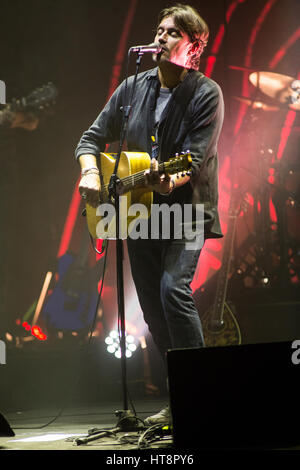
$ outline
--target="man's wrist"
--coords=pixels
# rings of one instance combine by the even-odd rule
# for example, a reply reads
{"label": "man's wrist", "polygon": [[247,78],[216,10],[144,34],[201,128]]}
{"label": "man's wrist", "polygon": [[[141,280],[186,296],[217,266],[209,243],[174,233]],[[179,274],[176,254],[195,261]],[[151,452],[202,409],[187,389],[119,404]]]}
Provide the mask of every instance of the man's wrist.
{"label": "man's wrist", "polygon": [[83,168],[81,171],[81,176],[84,176],[88,174],[98,174],[99,176],[99,169],[95,166],[90,166],[92,167]]}

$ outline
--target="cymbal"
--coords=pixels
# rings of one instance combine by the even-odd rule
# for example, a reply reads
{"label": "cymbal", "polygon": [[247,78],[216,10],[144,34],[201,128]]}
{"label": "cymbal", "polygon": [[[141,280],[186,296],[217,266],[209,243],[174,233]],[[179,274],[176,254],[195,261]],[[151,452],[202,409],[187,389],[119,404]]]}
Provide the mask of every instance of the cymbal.
{"label": "cymbal", "polygon": [[[296,111],[300,111],[300,98],[297,99],[297,91],[293,90],[290,86],[297,80],[292,77],[276,73],[270,72],[254,72],[249,75],[249,79],[252,84],[259,89],[266,95],[275,100],[279,103],[287,106],[291,109]],[[295,102],[293,104],[292,99],[294,98]]]}
{"label": "cymbal", "polygon": [[256,100],[254,101],[248,98],[242,97],[234,96],[234,100],[235,99],[245,104],[255,110],[260,110],[272,112],[277,111],[281,108],[278,106],[274,106],[264,103],[261,101]]}

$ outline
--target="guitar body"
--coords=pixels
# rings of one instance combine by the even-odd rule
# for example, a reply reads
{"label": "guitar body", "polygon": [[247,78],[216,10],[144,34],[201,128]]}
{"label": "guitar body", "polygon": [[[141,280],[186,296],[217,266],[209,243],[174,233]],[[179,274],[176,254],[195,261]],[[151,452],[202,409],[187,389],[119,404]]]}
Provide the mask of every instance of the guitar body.
{"label": "guitar body", "polygon": [[99,281],[98,276],[99,271],[103,262],[101,257],[93,267],[88,265],[88,260],[90,245],[90,236],[86,229],[83,234],[80,246],[77,253],[66,252],[58,261],[56,284],[46,300],[41,313],[48,328],[56,330],[73,331],[85,331],[89,330],[93,322],[98,300],[98,291],[97,286]]}
{"label": "guitar body", "polygon": [[[153,199],[153,194],[146,185],[145,170],[150,168],[150,156],[144,152],[121,152],[117,176],[118,178],[116,190],[119,195],[119,222],[120,227],[119,238],[125,240],[133,229],[135,218],[137,223],[141,220],[145,220],[149,218],[151,214],[151,207]],[[108,200],[109,193],[108,189],[111,177],[114,171],[116,158],[116,154],[102,153],[100,155],[99,171],[101,187],[99,197],[99,206],[94,208],[88,204],[86,206],[86,212],[88,228],[90,233],[93,238],[106,239],[116,239],[116,226],[115,209],[112,202]],[[158,174],[174,174],[189,170],[191,166],[192,160],[191,154],[189,153],[176,154],[175,158],[171,158],[166,162],[161,162],[158,166]]]}
{"label": "guitar body", "polygon": [[45,302],[41,314],[48,329],[70,331],[87,330],[91,327],[95,313],[98,298],[97,291],[97,280],[95,267],[92,271],[77,266],[76,261],[76,257],[69,253],[67,253],[58,260],[58,272],[59,280],[54,289]]}
{"label": "guitar body", "polygon": [[233,251],[234,241],[236,230],[237,217],[242,209],[246,210],[246,204],[245,197],[236,204],[236,193],[231,195],[229,211],[229,219],[223,254],[222,265],[219,274],[213,306],[203,315],[202,322],[204,338],[206,346],[220,346],[237,345],[241,344],[241,332],[233,311],[233,307],[226,300],[226,296],[229,274]]}
{"label": "guitar body", "polygon": [[[122,199],[120,214],[121,223],[124,229],[124,223],[127,232],[129,224],[136,218],[133,216],[127,216],[129,207],[134,204],[140,203],[146,207],[148,212],[148,217],[150,216],[151,206],[153,198],[153,193],[146,188],[140,187],[136,187],[124,195]],[[147,153],[139,152],[122,152],[120,158],[117,175],[121,179],[144,171],[150,168],[150,157]],[[87,222],[89,231],[93,238],[109,238],[116,239],[116,222],[114,217],[108,227],[106,233],[99,230],[99,222],[104,218],[98,213],[98,209],[86,204],[86,210]],[[101,186],[107,187],[114,170],[116,157],[112,154],[106,153],[100,153],[100,164]],[[108,193],[106,189],[101,191],[100,196],[101,204],[108,202]],[[143,215],[138,214],[140,218]]]}
{"label": "guitar body", "polygon": [[201,319],[202,324],[205,343],[205,346],[210,347],[220,346],[237,345],[241,344],[241,334],[240,329],[234,314],[230,305],[225,301],[223,309],[222,320],[218,321],[212,322],[212,309],[210,309],[205,313]]}

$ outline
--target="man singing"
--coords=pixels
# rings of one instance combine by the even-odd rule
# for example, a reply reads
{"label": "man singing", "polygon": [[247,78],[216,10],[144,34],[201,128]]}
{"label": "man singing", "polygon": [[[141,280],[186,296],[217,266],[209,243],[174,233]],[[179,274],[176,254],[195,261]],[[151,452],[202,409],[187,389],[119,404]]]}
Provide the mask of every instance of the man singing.
{"label": "man singing", "polygon": [[[159,15],[154,42],[160,46],[161,52],[152,55],[157,67],[138,74],[126,138],[128,151],[148,152],[151,157],[151,165],[146,174],[146,183],[154,198],[153,202],[157,204],[190,204],[194,209],[199,203],[204,205],[204,239],[222,237],[218,213],[218,168],[217,145],[222,126],[224,110],[222,92],[216,83],[198,71],[201,55],[207,43],[209,33],[207,25],[195,9],[187,5],[178,4],[162,11]],[[204,347],[204,340],[200,318],[192,297],[191,283],[197,266],[202,246],[187,249],[185,236],[180,238],[171,233],[167,240],[162,235],[157,239],[126,239],[133,278],[145,321],[163,358],[168,349]],[[99,203],[100,180],[96,157],[105,150],[105,145],[119,139],[122,120],[122,109],[126,104],[124,100],[125,83],[123,82],[117,89],[91,127],[83,134],[76,149],[76,156],[81,167],[82,177],[79,186],[80,193],[90,205],[96,207]],[[176,154],[188,150],[192,154],[191,172],[171,175],[158,175],[158,162],[165,161]],[[150,425],[169,422],[170,412],[167,406],[157,414],[146,419],[145,424]],[[127,95],[130,96],[134,77],[129,77]]]}

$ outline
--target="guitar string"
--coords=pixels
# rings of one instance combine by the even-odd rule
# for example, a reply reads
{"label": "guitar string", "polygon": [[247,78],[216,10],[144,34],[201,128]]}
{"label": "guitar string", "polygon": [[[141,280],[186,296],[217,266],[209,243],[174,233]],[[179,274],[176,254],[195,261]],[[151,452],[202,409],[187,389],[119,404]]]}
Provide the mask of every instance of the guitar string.
{"label": "guitar string", "polygon": [[[132,184],[140,183],[144,182],[145,178],[144,170],[138,172],[133,175],[129,175],[121,179],[122,182],[124,186]],[[175,170],[178,170],[174,173],[181,171],[179,167],[179,162],[176,162],[175,166],[174,167],[174,162],[164,162],[160,164],[159,163],[158,171],[164,171],[169,168],[168,167],[173,165]],[[109,184],[105,184],[101,190],[100,192],[102,195],[108,191]]]}

